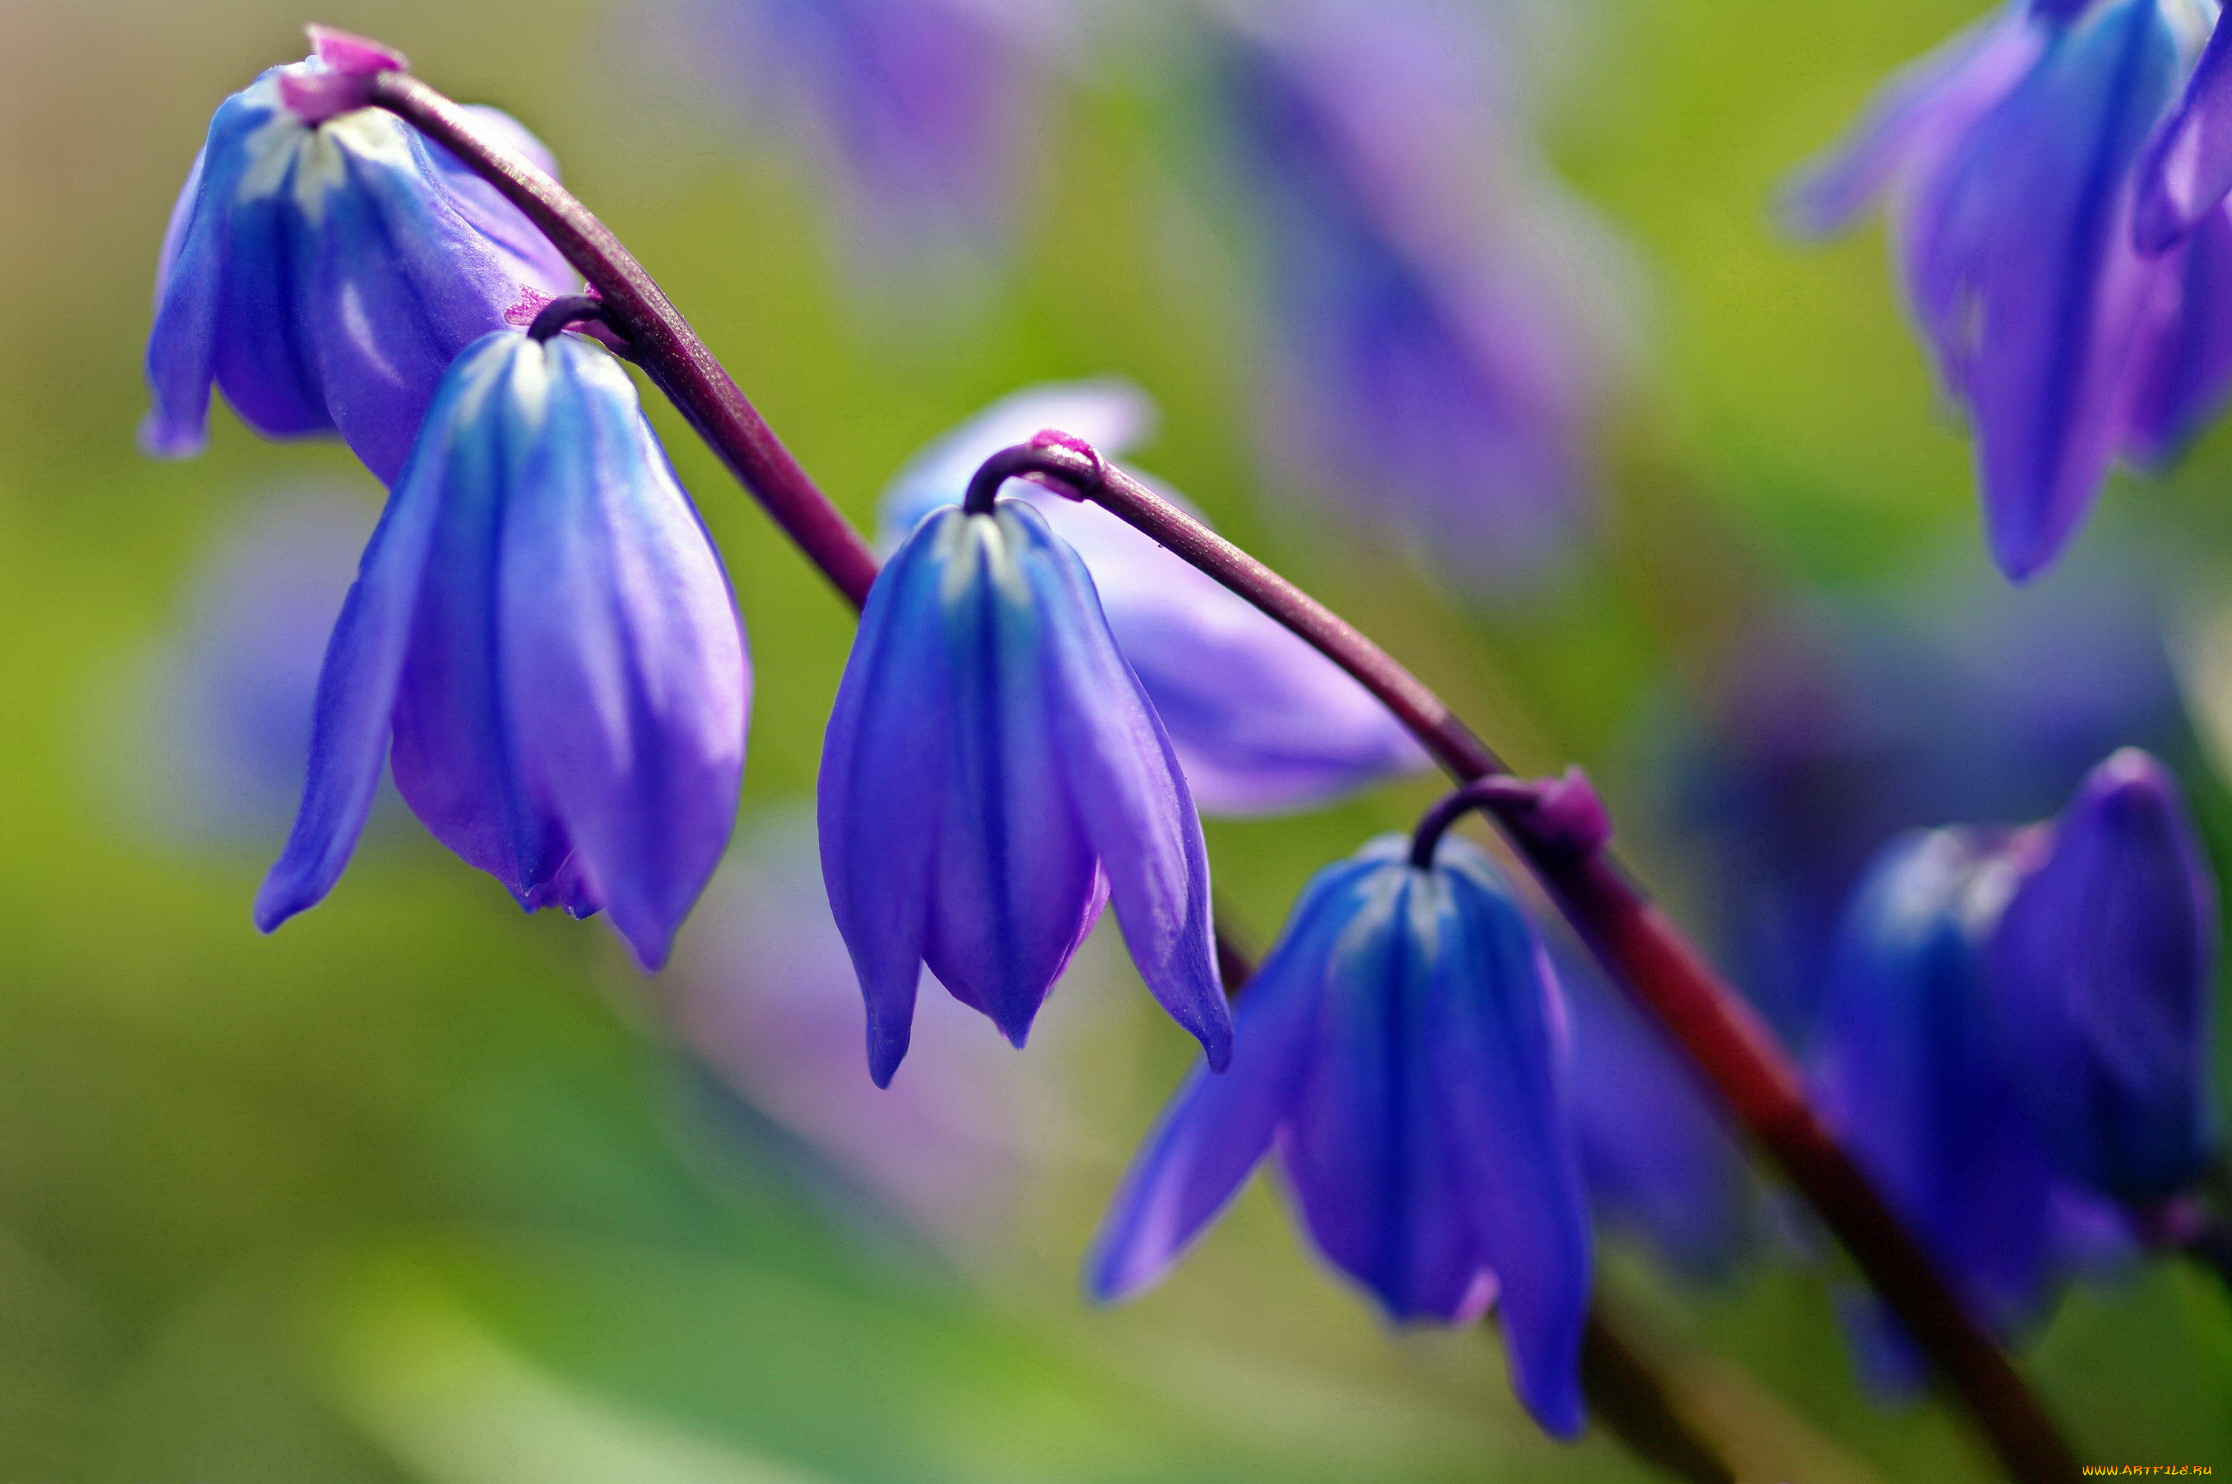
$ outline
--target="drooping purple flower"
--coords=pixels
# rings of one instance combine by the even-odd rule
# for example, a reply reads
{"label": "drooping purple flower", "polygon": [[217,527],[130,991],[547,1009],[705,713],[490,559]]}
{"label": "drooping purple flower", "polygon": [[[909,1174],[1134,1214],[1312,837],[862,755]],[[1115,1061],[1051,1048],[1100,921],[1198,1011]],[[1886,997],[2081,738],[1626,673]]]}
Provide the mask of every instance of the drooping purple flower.
{"label": "drooping purple flower", "polygon": [[1816,601],[1771,613],[1724,653],[1705,721],[1653,728],[1653,754],[1644,772],[1669,791],[1666,805],[1685,836],[1708,851],[1712,869],[1701,873],[1721,959],[1780,1032],[1802,1047],[1811,1038],[1840,917],[1871,857],[1894,834],[1955,820],[2029,821],[2058,810],[2075,778],[2114,747],[2131,741],[2168,750],[2187,745],[2187,722],[2163,638],[2162,594],[2147,556],[2096,540],[2037,582],[2018,589],[1960,564],[1958,581],[1900,591],[1893,602]]}
{"label": "drooping purple flower", "polygon": [[1186,780],[1156,712],[1117,648],[1084,565],[1029,504],[1002,498],[988,514],[943,507],[924,519],[885,567],[870,594],[827,732],[818,790],[824,879],[867,1003],[870,1075],[886,1086],[906,1052],[919,972],[925,964],[952,994],[989,1017],[1019,1047],[1050,987],[1111,897],[1133,959],[1150,991],[1221,1067],[1231,1052],[1231,1024],[1214,962],[1206,850]]}
{"label": "drooping purple flower", "polygon": [[1392,1321],[1469,1322],[1497,1306],[1516,1393],[1547,1431],[1571,1437],[1583,1422],[1577,1359],[1591,1285],[1591,1239],[1574,1139],[1564,1101],[1555,980],[1538,934],[1485,854],[1455,836],[1443,836],[1431,870],[1409,863],[1410,841],[1391,835],[1319,873],[1305,890],[1280,938],[1239,1002],[1233,1063],[1220,1077],[1197,1067],[1170,1104],[1127,1175],[1095,1247],[1087,1283],[1100,1300],[1124,1298],[1154,1283],[1232,1199],[1257,1164],[1276,1146],[1303,1225],[1326,1258],[1367,1289]]}
{"label": "drooping purple flower", "polygon": [[674,932],[717,864],[732,827],[743,759],[750,674],[732,596],[714,551],[641,410],[633,384],[616,358],[585,339],[562,335],[545,342],[506,329],[472,344],[445,376],[336,624],[320,681],[309,780],[292,836],[257,899],[256,922],[267,931],[326,896],[346,864],[387,757],[400,793],[433,833],[468,862],[498,877],[527,910],[560,905],[579,917],[603,908],[647,969],[663,963]]}
{"label": "drooping purple flower", "polygon": [[[1096,505],[1063,499],[1025,481],[1011,480],[1003,493],[1029,502],[1091,572],[1110,630],[1167,730],[1198,806],[1207,814],[1257,815],[1313,808],[1387,777],[1424,768],[1428,760],[1409,734],[1352,678],[1282,626],[1205,574]],[[1109,380],[1047,385],[1011,394],[917,455],[885,491],[881,510],[884,541],[893,547],[932,510],[959,503],[976,467],[989,455],[1052,427],[1072,434],[1114,457],[1145,438],[1156,412],[1144,393],[1127,382]]]}
{"label": "drooping purple flower", "polygon": [[1746,1245],[1750,1189],[1742,1152],[1666,1039],[1576,951],[1553,953],[1571,1028],[1570,1095],[1581,1163],[1592,1205],[1602,1221],[1640,1236],[1677,1272],[1693,1280],[1708,1280],[1726,1272]]}
{"label": "drooping purple flower", "polygon": [[1043,85],[1048,53],[1067,21],[1063,0],[695,0],[704,29],[770,124],[823,141],[844,199],[846,245],[876,271],[933,266],[941,255],[967,265],[1004,247],[1041,123]]}
{"label": "drooping purple flower", "polygon": [[[2005,1334],[2039,1319],[2059,1269],[2076,1249],[2071,1225],[2099,1217],[2099,1202],[2057,1175],[2001,1048],[1985,996],[1983,955],[2011,884],[2023,837],[1951,828],[1911,832],[1885,845],[1862,883],[1842,923],[1813,1071],[1823,1112],[1970,1303]],[[1890,1319],[1856,1328],[1882,1379],[1896,1380],[1911,1360]]]}
{"label": "drooping purple flower", "polygon": [[2129,747],[2108,758],[2086,778],[2010,901],[1992,942],[1989,979],[1998,1028],[2017,1080],[2055,1159],[2072,1175],[2124,1201],[2147,1205],[2190,1185],[2218,1148],[2212,1081],[2211,997],[2217,920],[2215,884],[2175,780],[2151,755]]}
{"label": "drooping purple flower", "polygon": [[[252,428],[274,438],[338,432],[384,483],[395,478],[443,373],[464,346],[507,323],[522,325],[543,302],[575,291],[579,281],[540,232],[456,158],[386,111],[364,105],[369,77],[404,64],[400,55],[359,39],[313,27],[314,54],[302,63],[273,68],[220,106],[174,211],[162,254],[146,369],[154,403],[140,434],[148,452],[182,457],[202,448],[213,383]],[[526,159],[551,170],[549,154],[508,116],[475,108],[478,119]]]}
{"label": "drooping purple flower", "polygon": [[2078,6],[2012,3],[1898,77],[1852,135],[1794,187],[1787,200],[1794,225],[1815,232],[1837,229],[1882,189],[1894,191],[1900,210],[1899,249],[1910,303],[1946,386],[1973,420],[1989,544],[2002,571],[2024,582],[2049,566],[2078,527],[2118,453],[2153,462],[2168,456],[2232,385],[2232,307],[2221,242],[2147,258],[2133,243],[2134,169],[2195,48],[2194,14],[2184,0],[2123,0]]}
{"label": "drooping purple flower", "polygon": [[1605,308],[1619,299],[1626,263],[1605,232],[1554,184],[1533,150],[1481,16],[1448,0],[1273,0],[1231,7],[1217,53],[1221,111],[1245,193],[1257,210],[1270,348],[1265,439],[1277,475],[1407,545],[1419,559],[1472,593],[1508,590],[1552,567],[1581,525],[1595,477],[1589,451],[1620,333]]}

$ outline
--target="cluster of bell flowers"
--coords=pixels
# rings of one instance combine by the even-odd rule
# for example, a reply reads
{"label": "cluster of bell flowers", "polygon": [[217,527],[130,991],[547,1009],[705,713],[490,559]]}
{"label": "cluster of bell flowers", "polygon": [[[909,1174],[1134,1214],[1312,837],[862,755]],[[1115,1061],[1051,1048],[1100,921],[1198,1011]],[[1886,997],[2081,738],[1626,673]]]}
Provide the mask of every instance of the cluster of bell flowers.
{"label": "cluster of bell flowers", "polygon": [[2221,124],[2232,104],[2232,44],[2207,0],[2007,0],[1990,15],[1894,77],[1848,136],[1793,184],[1783,203],[1790,224],[1810,236],[1838,231],[1881,196],[1896,206],[1895,242],[1910,307],[1946,391],[1971,419],[1990,551],[2008,577],[2022,582],[2049,568],[2075,533],[2119,456],[2149,468],[2166,464],[2221,406],[2232,382],[2232,136]]}
{"label": "cluster of bell flowers", "polygon": [[[1436,830],[1408,851],[1380,841],[1312,883],[1234,1023],[1218,979],[1193,772],[1234,810],[1302,807],[1423,761],[1352,683],[1294,638],[1097,512],[1009,496],[959,509],[968,458],[1030,405],[1001,407],[911,468],[889,502],[897,549],[870,593],[824,746],[819,820],[825,884],[868,1003],[870,1072],[887,1082],[903,1056],[921,969],[1019,1043],[1073,949],[1110,901],[1144,982],[1206,1054],[1121,1196],[1095,1260],[1095,1288],[1116,1297],[1160,1273],[1276,1144],[1316,1244],[1399,1320],[1463,1321],[1497,1305],[1521,1397],[1548,1430],[1570,1436],[1582,1421],[1577,1370],[1591,1259],[1554,972],[1530,916],[1485,856]],[[369,104],[371,79],[402,58],[358,38],[317,31],[311,59],[272,70],[220,108],[165,245],[148,365],[155,398],[148,445],[178,453],[197,443],[213,384],[256,429],[277,436],[337,431],[392,488],[334,632],[319,684],[308,781],[293,833],[256,903],[265,930],[320,900],[340,877],[384,768],[429,830],[533,909],[606,912],[646,968],[657,968],[728,841],[741,777],[750,683],[743,633],[720,561],[613,355],[542,309],[577,287],[527,223],[441,149]],[[1568,780],[1543,795],[1598,819],[1584,784]],[[506,121],[488,127],[531,157],[523,131]],[[1242,678],[1222,693],[1201,683],[1210,667]]]}

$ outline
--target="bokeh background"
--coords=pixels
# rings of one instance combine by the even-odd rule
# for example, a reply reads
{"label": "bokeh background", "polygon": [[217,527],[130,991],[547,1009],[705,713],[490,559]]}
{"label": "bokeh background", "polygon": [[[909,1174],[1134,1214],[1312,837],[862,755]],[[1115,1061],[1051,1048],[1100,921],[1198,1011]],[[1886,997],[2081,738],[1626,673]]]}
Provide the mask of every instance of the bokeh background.
{"label": "bokeh background", "polygon": [[[638,976],[600,925],[520,915],[498,887],[440,850],[392,800],[332,901],[266,940],[247,906],[289,816],[301,689],[381,492],[336,444],[266,445],[220,411],[208,455],[172,465],[134,451],[149,286],[163,222],[213,105],[325,21],[393,41],[437,87],[514,111],[665,285],[815,475],[860,520],[908,454],[998,395],[1044,379],[1121,374],[1149,391],[1164,417],[1140,461],[1407,658],[1524,769],[1589,766],[1647,879],[1801,1037],[1807,949],[1862,857],[1905,824],[2044,816],[2114,743],[2152,744],[2180,771],[2223,858],[2232,666],[2218,607],[2232,591],[2232,439],[2211,435],[2166,479],[2116,481],[2064,569],[2017,596],[1987,570],[1963,443],[1903,322],[1877,231],[1807,249],[1778,234],[1767,205],[1783,173],[1832,138],[1883,73],[1972,17],[1965,1],[1616,0],[1506,7],[1533,140],[1621,254],[1588,296],[1621,329],[1582,536],[1554,572],[1483,600],[1295,498],[1254,434],[1265,377],[1255,259],[1218,161],[1195,22],[1158,4],[1055,38],[1005,241],[978,260],[929,266],[871,241],[810,121],[766,102],[683,0],[266,3],[0,0],[0,998],[0,1484],[804,1484],[808,1481],[1570,1480],[1648,1477],[1609,1440],[1554,1446],[1519,1414],[1483,1334],[1392,1334],[1308,1256],[1262,1181],[1160,1291],[1111,1313],[1079,1297],[1078,1260],[1124,1160],[1188,1058],[1107,941],[1060,988],[1026,1057],[976,1019],[935,1005],[897,1090],[879,1096],[858,1061],[857,1004],[817,904],[806,810],[851,617],[662,406],[652,412],[729,561],[759,681],[739,847],[660,980]],[[1684,1400],[1761,1480],[1983,1478],[1983,1460],[1942,1408],[1870,1395],[1840,1340],[1835,1259],[1772,1199],[1753,1202],[1745,1250],[1701,1278],[1614,1233],[1603,1286]],[[2071,1291],[2025,1355],[2091,1460],[2232,1465],[2232,1303],[2201,1276],[2151,1261]],[[1418,780],[1306,817],[1210,827],[1226,919],[1261,944],[1309,873],[1432,797]]]}

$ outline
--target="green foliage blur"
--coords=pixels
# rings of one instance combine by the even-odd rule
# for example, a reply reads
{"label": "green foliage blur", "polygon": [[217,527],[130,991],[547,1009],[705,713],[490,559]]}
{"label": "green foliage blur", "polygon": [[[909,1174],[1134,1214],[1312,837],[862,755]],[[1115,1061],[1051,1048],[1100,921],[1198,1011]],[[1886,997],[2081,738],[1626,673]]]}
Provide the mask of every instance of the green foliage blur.
{"label": "green foliage blur", "polygon": [[[939,1484],[944,1481],[1628,1480],[1650,1476],[1607,1438],[1554,1446],[1519,1414],[1483,1334],[1391,1334],[1308,1256],[1262,1183],[1163,1289],[1123,1311],[1093,1312],[1078,1295],[1076,1263],[1127,1152],[1188,1060],[1185,1039],[1121,982],[1047,1056],[1074,1126],[1032,1165],[1004,1240],[984,1256],[923,1240],[709,1068],[598,924],[528,916],[406,820],[375,835],[329,903],[266,940],[247,913],[274,839],[195,844],[144,827],[117,727],[116,679],[175,625],[199,554],[273,491],[338,486],[372,512],[379,490],[335,444],[265,445],[220,411],[206,457],[156,464],[134,451],[149,284],[165,216],[213,105],[323,21],[388,39],[452,96],[509,108],[555,148],[571,184],[661,279],[803,461],[858,519],[909,452],[994,397],[1035,380],[1114,372],[1140,381],[1166,412],[1145,464],[1414,663],[1524,769],[1585,762],[1603,779],[1633,856],[1679,911],[1693,893],[1682,838],[1628,809],[1633,732],[1657,697],[1701,682],[1725,640],[1779,593],[1894,590],[1924,571],[1984,568],[1963,438],[1938,408],[1873,232],[1821,250],[1781,240],[1765,207],[1778,176],[1833,135],[1884,72],[1969,19],[1966,0],[1604,0],[1568,47],[1546,127],[1562,175],[1635,243],[1644,267],[1644,356],[1612,443],[1599,553],[1550,598],[1484,617],[1446,603],[1391,558],[1266,519],[1247,431],[1250,332],[1244,287],[1169,183],[1188,126],[1154,78],[1111,64],[1060,102],[1017,267],[949,323],[853,305],[822,192],[793,149],[746,132],[664,66],[649,8],[562,0],[350,1],[313,15],[274,0],[0,0],[0,254],[9,332],[0,341],[0,1484]],[[1987,1478],[1983,1456],[1940,1405],[1887,1409],[1859,1391],[1832,1316],[1830,1265],[1783,1261],[1698,1293],[1615,1247],[1605,1292],[1752,1478],[1813,1483]],[[2232,1465],[2232,1303],[2197,1275],[2158,1263],[2072,1297],[2026,1357],[2090,1461]],[[807,797],[850,616],[662,405],[653,414],[727,558],[756,652],[748,821]],[[1323,861],[1413,817],[1433,786],[1420,780],[1308,819],[1211,827],[1221,900],[1258,943]],[[2164,582],[2207,597],[2232,569],[2232,441],[2216,435],[2166,481],[2115,483],[2094,528],[2167,533]],[[2189,774],[2224,845],[2222,785]],[[876,1098],[863,1071],[830,1098]]]}

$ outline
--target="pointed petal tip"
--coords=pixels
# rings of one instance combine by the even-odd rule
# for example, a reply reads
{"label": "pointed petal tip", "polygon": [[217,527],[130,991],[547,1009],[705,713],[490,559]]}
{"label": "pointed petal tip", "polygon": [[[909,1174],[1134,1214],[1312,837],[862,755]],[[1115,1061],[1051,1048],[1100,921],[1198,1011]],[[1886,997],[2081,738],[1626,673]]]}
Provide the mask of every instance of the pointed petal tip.
{"label": "pointed petal tip", "polygon": [[888,1089],[909,1048],[910,1035],[905,1027],[895,1032],[882,1031],[872,1024],[868,1032],[867,1055],[871,1079],[878,1089]]}
{"label": "pointed petal tip", "polygon": [[1214,1073],[1224,1073],[1229,1067],[1232,1059],[1233,1035],[1231,1022],[1227,1019],[1194,1032],[1202,1045],[1209,1069]]}
{"label": "pointed petal tip", "polygon": [[253,923],[261,934],[269,935],[293,916],[316,904],[316,900],[303,900],[298,885],[291,880],[282,880],[275,871],[259,889],[252,910]]}
{"label": "pointed petal tip", "polygon": [[170,459],[183,459],[197,456],[206,450],[207,438],[205,430],[187,427],[157,411],[150,411],[139,425],[136,434],[137,445],[143,454],[152,457]]}

